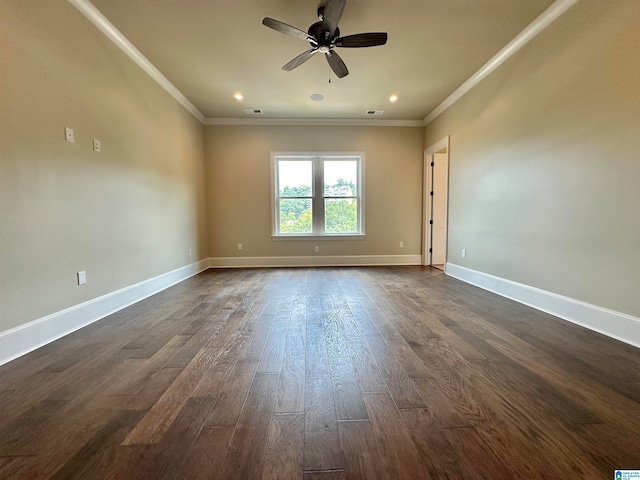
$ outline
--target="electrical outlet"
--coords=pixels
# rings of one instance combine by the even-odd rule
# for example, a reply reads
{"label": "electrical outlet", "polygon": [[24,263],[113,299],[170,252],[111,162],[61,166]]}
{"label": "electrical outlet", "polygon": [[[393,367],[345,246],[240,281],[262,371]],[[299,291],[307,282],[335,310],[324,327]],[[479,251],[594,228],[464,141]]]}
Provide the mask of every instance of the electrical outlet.
{"label": "electrical outlet", "polygon": [[466,249],[462,249],[461,254],[462,257],[465,258],[466,258]]}
{"label": "electrical outlet", "polygon": [[100,140],[96,139],[93,139],[93,148],[94,152],[100,153],[101,151],[101,144]]}
{"label": "electrical outlet", "polygon": [[77,272],[77,281],[78,285],[83,285],[87,283],[86,272],[87,271],[79,271],[81,272]]}
{"label": "electrical outlet", "polygon": [[237,245],[237,249],[240,250],[244,249],[243,248],[243,244],[242,243],[238,243]]}
{"label": "electrical outlet", "polygon": [[314,246],[314,251],[315,253],[319,253],[319,246]]}
{"label": "electrical outlet", "polygon": [[73,129],[69,127],[65,127],[65,140],[68,142],[73,143],[75,142],[74,133]]}
{"label": "electrical outlet", "polygon": [[404,243],[405,242],[401,241],[399,243],[399,248],[404,248]]}

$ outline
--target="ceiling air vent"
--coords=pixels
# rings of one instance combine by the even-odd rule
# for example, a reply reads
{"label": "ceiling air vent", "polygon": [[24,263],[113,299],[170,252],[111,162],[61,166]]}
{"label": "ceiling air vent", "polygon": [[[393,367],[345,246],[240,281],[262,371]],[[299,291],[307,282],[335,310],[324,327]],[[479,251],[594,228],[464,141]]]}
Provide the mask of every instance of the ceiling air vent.
{"label": "ceiling air vent", "polygon": [[384,113],[384,111],[382,110],[368,110],[366,113],[366,115],[370,116],[379,115],[383,115]]}
{"label": "ceiling air vent", "polygon": [[261,109],[244,109],[244,111],[246,114],[255,115],[259,115],[263,114],[263,110]]}

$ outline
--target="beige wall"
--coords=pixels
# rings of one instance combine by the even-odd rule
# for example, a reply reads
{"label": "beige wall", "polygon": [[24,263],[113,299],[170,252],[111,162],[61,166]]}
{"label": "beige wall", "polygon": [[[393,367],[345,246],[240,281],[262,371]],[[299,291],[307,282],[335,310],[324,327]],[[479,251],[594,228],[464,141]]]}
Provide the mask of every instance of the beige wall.
{"label": "beige wall", "polygon": [[[423,128],[405,127],[270,126],[208,126],[205,130],[210,253],[212,257],[312,256],[314,245],[320,245],[320,255],[404,255],[421,253],[421,229]],[[366,240],[272,240],[271,235],[270,192],[270,151],[366,151],[366,183],[365,188]],[[237,251],[237,243],[243,243],[243,251]],[[399,248],[399,241],[404,241],[404,249]]]}
{"label": "beige wall", "polygon": [[[203,130],[200,124],[65,0],[3,0],[0,4],[0,331],[2,331],[207,257],[205,224]],[[76,140],[74,144],[64,142],[63,127],[74,127]],[[76,271],[87,270],[88,284],[76,287]],[[102,154],[92,152],[93,137],[102,140]]]}
{"label": "beige wall", "polygon": [[[449,262],[633,315],[640,316],[640,155],[640,2],[633,0],[614,1],[581,0],[554,24],[427,127],[425,145],[429,146],[450,133],[451,137],[449,244]],[[467,249],[467,258],[460,258],[461,248]]]}

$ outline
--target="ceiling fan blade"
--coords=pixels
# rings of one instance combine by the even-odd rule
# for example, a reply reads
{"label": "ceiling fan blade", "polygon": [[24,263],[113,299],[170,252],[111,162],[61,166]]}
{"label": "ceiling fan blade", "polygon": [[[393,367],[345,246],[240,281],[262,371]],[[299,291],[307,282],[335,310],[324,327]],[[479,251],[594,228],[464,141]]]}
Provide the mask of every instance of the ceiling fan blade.
{"label": "ceiling fan blade", "polygon": [[280,21],[267,17],[265,17],[262,22],[262,24],[277,31],[281,33],[301,39],[306,40],[310,38],[309,34],[297,28]]}
{"label": "ceiling fan blade", "polygon": [[349,48],[357,48],[384,45],[386,44],[388,37],[387,33],[377,32],[373,33],[364,33],[351,35],[339,38],[335,41],[335,46]]}
{"label": "ceiling fan blade", "polygon": [[326,0],[323,17],[323,28],[329,31],[331,36],[334,35],[340,19],[345,8],[346,0]]}
{"label": "ceiling fan blade", "polygon": [[338,78],[342,78],[348,75],[349,72],[345,64],[341,58],[337,53],[333,51],[329,51],[326,55],[327,60],[331,68],[334,72]]}
{"label": "ceiling fan blade", "polygon": [[319,49],[314,48],[309,50],[302,53],[294,58],[289,62],[282,67],[282,70],[290,71],[299,66],[305,62],[313,56]]}

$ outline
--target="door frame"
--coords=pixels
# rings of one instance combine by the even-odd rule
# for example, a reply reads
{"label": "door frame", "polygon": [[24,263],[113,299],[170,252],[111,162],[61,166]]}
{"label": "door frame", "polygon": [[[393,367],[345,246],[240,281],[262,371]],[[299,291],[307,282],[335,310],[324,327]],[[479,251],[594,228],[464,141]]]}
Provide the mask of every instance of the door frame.
{"label": "door frame", "polygon": [[446,147],[447,162],[446,177],[446,190],[445,194],[447,225],[445,229],[445,271],[448,252],[447,244],[448,232],[448,208],[450,146],[450,137],[446,136],[434,144],[429,147],[424,151],[423,168],[423,245],[422,264],[429,267],[432,263],[432,256],[430,250],[432,247],[432,227],[430,223],[432,219],[433,201],[431,194],[430,196],[432,181],[432,169],[431,164],[436,153]]}

